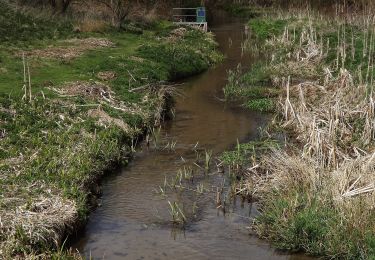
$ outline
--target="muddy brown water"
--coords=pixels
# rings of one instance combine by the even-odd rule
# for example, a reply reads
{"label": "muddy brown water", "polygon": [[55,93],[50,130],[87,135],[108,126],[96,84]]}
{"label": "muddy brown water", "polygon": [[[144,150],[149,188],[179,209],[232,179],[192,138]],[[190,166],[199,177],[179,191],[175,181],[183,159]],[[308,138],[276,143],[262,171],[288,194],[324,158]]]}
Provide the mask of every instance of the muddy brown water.
{"label": "muddy brown water", "polygon": [[302,256],[281,254],[273,249],[265,242],[252,235],[246,227],[250,225],[251,217],[257,214],[255,205],[238,200],[231,204],[230,211],[225,214],[217,210],[213,194],[199,200],[199,217],[182,229],[171,228],[167,200],[153,191],[164,182],[165,176],[172,176],[188,161],[194,159],[195,153],[191,150],[198,142],[200,147],[211,150],[216,155],[233,146],[239,141],[246,141],[258,138],[258,129],[268,121],[267,116],[227,105],[219,100],[222,96],[222,89],[226,83],[227,70],[235,68],[240,61],[243,66],[249,66],[253,62],[251,57],[242,55],[240,46],[245,36],[243,24],[237,21],[223,20],[212,28],[220,45],[220,50],[227,56],[223,63],[198,76],[188,79],[180,88],[184,95],[176,98],[175,118],[162,125],[160,143],[177,142],[175,151],[171,151],[149,148],[144,143],[139,146],[138,150],[130,164],[103,181],[103,194],[100,200],[101,205],[91,214],[88,224],[75,245],[83,255],[97,259],[296,259],[306,259]]}

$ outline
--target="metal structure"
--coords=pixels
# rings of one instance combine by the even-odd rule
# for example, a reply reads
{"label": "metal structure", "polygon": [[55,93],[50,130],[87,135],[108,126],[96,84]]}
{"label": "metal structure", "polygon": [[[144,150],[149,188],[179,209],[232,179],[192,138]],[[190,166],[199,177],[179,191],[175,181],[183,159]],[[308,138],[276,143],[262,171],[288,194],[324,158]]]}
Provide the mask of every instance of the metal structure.
{"label": "metal structure", "polygon": [[208,26],[206,18],[206,11],[205,7],[199,7],[195,8],[173,8],[173,22],[176,24],[193,26],[198,27],[207,32],[208,28]]}

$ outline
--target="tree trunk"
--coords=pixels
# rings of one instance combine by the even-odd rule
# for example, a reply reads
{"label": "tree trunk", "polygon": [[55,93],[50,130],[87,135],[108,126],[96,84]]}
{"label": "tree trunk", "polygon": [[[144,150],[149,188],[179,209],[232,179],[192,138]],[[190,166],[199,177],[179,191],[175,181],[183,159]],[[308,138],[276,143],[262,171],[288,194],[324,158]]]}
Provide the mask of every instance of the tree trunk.
{"label": "tree trunk", "polygon": [[64,14],[67,10],[71,2],[71,0],[50,0],[51,5],[54,10],[54,13],[59,13]]}

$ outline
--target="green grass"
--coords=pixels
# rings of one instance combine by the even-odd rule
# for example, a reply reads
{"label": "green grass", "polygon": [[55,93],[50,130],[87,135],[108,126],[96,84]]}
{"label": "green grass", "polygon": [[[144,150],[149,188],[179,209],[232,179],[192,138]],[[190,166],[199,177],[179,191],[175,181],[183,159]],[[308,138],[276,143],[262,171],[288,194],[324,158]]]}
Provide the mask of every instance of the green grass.
{"label": "green grass", "polygon": [[[37,180],[42,181],[63,191],[65,196],[82,203],[79,207],[81,217],[85,217],[86,209],[86,191],[79,188],[85,185],[85,180],[89,180],[92,176],[100,173],[113,162],[120,161],[123,149],[123,144],[130,144],[131,137],[116,127],[105,128],[99,127],[94,119],[86,118],[82,110],[63,108],[58,103],[54,104],[48,101],[41,100],[34,103],[32,107],[10,100],[13,109],[17,110],[17,115],[6,122],[4,128],[8,134],[1,144],[1,160],[18,157],[21,146],[24,156],[31,156],[33,152],[38,151],[37,157],[33,160],[27,161],[20,165],[21,173],[18,177],[8,178],[1,182],[3,188],[0,194],[6,197],[12,184],[22,186]],[[58,127],[57,121],[62,123],[59,115],[63,115],[68,121],[64,123],[70,126],[68,131],[65,127]],[[2,171],[6,176],[13,172],[7,163],[1,165]],[[85,121],[78,123],[73,122],[76,117],[83,117]],[[32,198],[35,191],[36,195],[41,191],[36,190],[26,194]],[[46,116],[45,111],[49,111],[50,116]],[[2,118],[6,118],[6,113],[2,113]],[[92,138],[94,132],[96,137],[94,142]],[[82,132],[86,132],[88,134],[82,136]],[[22,196],[22,192],[16,196]],[[45,130],[45,134],[40,132]]]}
{"label": "green grass", "polygon": [[284,30],[286,25],[287,25],[287,21],[285,20],[274,20],[267,18],[256,18],[258,19],[253,19],[249,21],[249,26],[254,37],[261,41],[271,38],[273,36],[277,36],[281,34]]}
{"label": "green grass", "polygon": [[255,111],[266,112],[270,112],[274,111],[275,107],[274,101],[269,98],[261,98],[259,99],[253,99],[248,101],[244,106],[245,107],[251,110]]}
{"label": "green grass", "polygon": [[[98,72],[107,70],[114,71],[118,76],[112,83],[112,87],[120,94],[124,94],[124,89],[129,89],[129,80],[131,80],[130,88],[133,88],[145,83],[150,82],[166,81],[188,76],[198,73],[206,69],[213,63],[220,59],[220,56],[215,53],[215,43],[202,41],[200,45],[192,45],[194,40],[203,37],[203,33],[196,31],[189,31],[186,38],[174,44],[165,41],[163,42],[157,41],[153,32],[142,35],[138,35],[121,32],[114,32],[104,35],[100,35],[108,38],[116,44],[116,48],[107,48],[88,51],[80,57],[68,61],[42,58],[32,58],[29,60],[31,69],[31,75],[33,86],[33,90],[36,92],[43,89],[45,85],[50,84],[57,86],[69,81],[85,80],[98,80],[96,76]],[[11,93],[18,94],[22,92],[23,78],[23,69],[22,58],[9,54],[4,53],[0,66],[6,71],[0,79],[0,93]],[[130,55],[144,59],[144,62],[130,59]],[[167,30],[171,30],[170,26]]]}
{"label": "green grass", "polygon": [[[41,90],[46,83],[54,85],[60,85],[66,82],[71,81],[97,79],[96,75],[99,71],[110,70],[117,72],[121,72],[121,62],[127,58],[132,55],[136,55],[136,50],[146,39],[142,37],[127,33],[119,33],[105,35],[117,44],[116,48],[110,48],[93,50],[89,51],[80,57],[67,61],[54,59],[40,58],[33,58],[29,59],[31,70],[31,77],[34,91]],[[7,71],[0,81],[1,86],[0,91],[3,93],[20,93],[23,83],[23,69],[22,58],[13,55],[5,54],[2,62],[0,63]],[[132,61],[126,61],[129,63]]]}
{"label": "green grass", "polygon": [[246,166],[251,162],[251,158],[260,155],[266,151],[270,150],[271,148],[275,148],[279,145],[277,141],[272,139],[265,139],[263,140],[255,141],[251,141],[247,143],[238,143],[234,150],[226,151],[221,154],[220,159],[226,166],[231,166],[233,167],[238,165],[241,166]]}
{"label": "green grass", "polygon": [[268,66],[262,62],[258,62],[253,65],[250,70],[244,73],[240,67],[233,71],[229,72],[228,82],[224,88],[224,95],[227,100],[236,100],[242,102],[244,107],[248,108],[250,110],[264,112],[274,112],[275,104],[274,98],[278,96],[279,92],[276,88],[270,87],[271,83],[271,79]]}
{"label": "green grass", "polygon": [[280,249],[295,252],[304,252],[310,255],[317,256],[325,256],[337,259],[374,259],[375,256],[374,251],[375,247],[373,234],[370,231],[365,237],[361,234],[352,229],[351,225],[344,220],[333,208],[316,198],[308,198],[300,192],[293,190],[287,191],[275,191],[274,194],[270,194],[270,199],[263,200],[261,215],[256,220],[256,228],[261,237],[266,238],[272,242],[274,246]]}

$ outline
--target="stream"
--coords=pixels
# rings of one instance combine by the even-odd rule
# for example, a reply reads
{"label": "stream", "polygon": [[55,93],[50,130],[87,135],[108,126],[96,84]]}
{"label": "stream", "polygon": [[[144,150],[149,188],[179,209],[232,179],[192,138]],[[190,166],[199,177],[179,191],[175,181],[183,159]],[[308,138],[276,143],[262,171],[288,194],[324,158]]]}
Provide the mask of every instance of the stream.
{"label": "stream", "polygon": [[[219,100],[223,96],[222,89],[226,83],[227,71],[236,67],[239,62],[246,68],[254,62],[250,56],[242,55],[241,44],[245,37],[243,22],[220,19],[220,23],[216,23],[210,28],[215,34],[221,50],[227,57],[222,63],[200,75],[190,78],[179,87],[183,95],[176,97],[175,118],[164,123],[160,131],[160,142],[164,144],[176,142],[174,152],[147,146],[145,142],[139,145],[135,154],[129,165],[108,177],[102,182],[103,194],[99,201],[100,205],[91,215],[86,227],[74,246],[87,258],[100,259],[309,259],[305,256],[283,254],[271,248],[269,244],[250,234],[248,227],[251,220],[257,213],[255,205],[241,200],[234,201],[226,214],[216,208],[214,193],[199,199],[198,217],[183,229],[172,228],[167,200],[156,193],[155,189],[162,185],[166,177],[173,176],[187,162],[194,160],[195,155],[193,148],[197,146],[211,150],[214,156],[234,147],[238,141],[243,142],[256,139],[258,135],[258,129],[267,123],[268,115],[247,111],[235,106],[231,107]],[[184,200],[192,200],[188,194]]]}

